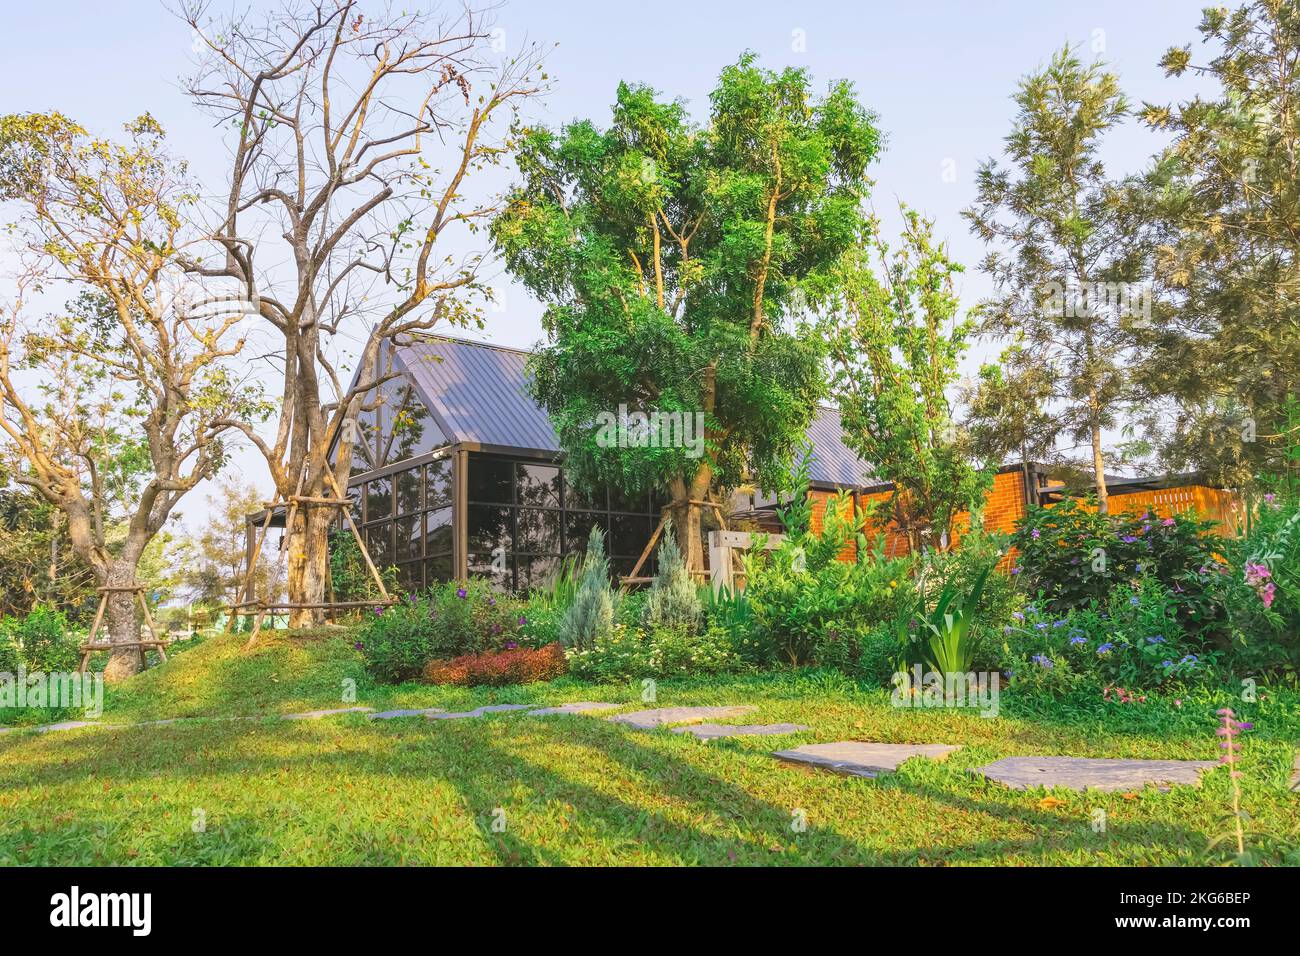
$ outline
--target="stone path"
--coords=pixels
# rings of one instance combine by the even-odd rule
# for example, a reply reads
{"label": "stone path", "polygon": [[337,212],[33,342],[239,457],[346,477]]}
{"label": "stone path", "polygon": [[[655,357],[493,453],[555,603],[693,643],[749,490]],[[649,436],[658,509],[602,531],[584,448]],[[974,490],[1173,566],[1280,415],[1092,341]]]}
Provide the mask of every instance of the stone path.
{"label": "stone path", "polygon": [[425,718],[431,720],[456,719],[479,717],[489,713],[503,712],[530,709],[536,705],[514,704],[500,704],[498,705],[486,705],[470,711],[450,713],[441,712],[427,713]]}
{"label": "stone path", "polygon": [[564,704],[558,706],[541,708],[530,712],[527,716],[576,715],[594,713],[618,708],[625,705],[614,703],[594,702],[584,701]]}
{"label": "stone path", "polygon": [[654,729],[674,724],[698,723],[711,719],[725,719],[737,717],[754,711],[757,707],[749,705],[724,706],[672,707],[637,711],[608,718],[610,721],[627,725],[639,729]]}
{"label": "stone path", "polygon": [[1300,753],[1297,753],[1293,765],[1293,773],[1290,782],[1290,789],[1294,791],[1300,791]]}
{"label": "stone path", "polygon": [[358,706],[348,708],[330,709],[280,715],[280,719],[287,720],[311,720],[348,713],[372,713],[373,708]]}
{"label": "stone path", "polygon": [[971,771],[1014,789],[1028,789],[1034,787],[1062,787],[1077,790],[1124,791],[1138,789],[1150,784],[1165,788],[1174,784],[1199,785],[1201,773],[1219,765],[1214,761],[1143,760],[1124,759],[1028,756],[1004,758]]}
{"label": "stone path", "polygon": [[773,753],[778,759],[829,769],[835,772],[872,779],[882,773],[894,772],[906,760],[918,756],[933,759],[943,759],[956,750],[960,749],[960,745],[931,744],[893,744],[852,741],[844,741],[822,744],[813,744]]}
{"label": "stone path", "polygon": [[367,719],[372,720],[387,720],[404,717],[427,716],[434,714],[445,713],[445,708],[425,708],[423,709],[399,709],[369,714]]}
{"label": "stone path", "polygon": [[703,724],[674,727],[671,732],[679,734],[689,734],[703,740],[709,740],[734,736],[790,734],[808,730],[808,726],[789,723],[779,723],[764,725],[744,725],[705,723]]}

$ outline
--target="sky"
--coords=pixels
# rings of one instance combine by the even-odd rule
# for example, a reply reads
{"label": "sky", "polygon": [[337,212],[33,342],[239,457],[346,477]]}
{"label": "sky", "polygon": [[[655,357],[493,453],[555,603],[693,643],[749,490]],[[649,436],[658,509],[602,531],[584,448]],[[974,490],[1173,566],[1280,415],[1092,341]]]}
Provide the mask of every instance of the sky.
{"label": "sky", "polygon": [[[1129,100],[1165,103],[1185,99],[1205,89],[1195,77],[1167,79],[1156,64],[1169,45],[1200,44],[1196,28],[1203,3],[1196,0],[994,0],[947,2],[695,0],[619,3],[584,0],[506,0],[495,15],[508,49],[532,40],[551,48],[546,61],[552,84],[550,95],[530,108],[533,120],[553,126],[584,116],[605,124],[619,80],[639,81],[687,101],[696,117],[703,120],[718,71],[748,49],[767,67],[805,66],[819,91],[835,80],[850,79],[885,133],[885,150],[873,169],[873,203],[889,234],[896,226],[899,200],[933,218],[955,259],[968,267],[957,285],[964,307],[973,306],[991,290],[977,263],[985,252],[959,215],[973,200],[977,163],[998,153],[1012,121],[1015,84],[1068,42],[1088,58],[1101,58],[1118,74]],[[178,78],[189,72],[193,41],[189,28],[156,0],[66,0],[60,3],[5,3],[0,49],[0,114],[58,109],[98,134],[117,135],[125,122],[147,110],[167,128],[172,149],[187,158],[198,180],[219,191],[226,157],[219,135],[183,95]],[[492,280],[502,301],[477,339],[526,348],[540,339],[541,305],[500,276]],[[1136,172],[1163,146],[1160,137],[1131,120],[1109,138],[1102,155],[1113,174]],[[233,469],[269,492],[269,480],[257,454],[247,448],[237,453]],[[186,526],[202,524],[206,489],[201,485],[180,508]],[[217,14],[271,5],[216,0],[210,9]],[[997,350],[983,345],[969,360],[975,363]],[[395,0],[399,10],[430,4]]]}

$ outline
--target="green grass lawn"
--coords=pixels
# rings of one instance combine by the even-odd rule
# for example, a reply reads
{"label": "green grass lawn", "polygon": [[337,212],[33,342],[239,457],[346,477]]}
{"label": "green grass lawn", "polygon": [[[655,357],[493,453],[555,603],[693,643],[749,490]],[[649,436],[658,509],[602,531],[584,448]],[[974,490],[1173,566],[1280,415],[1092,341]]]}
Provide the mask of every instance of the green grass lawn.
{"label": "green grass lawn", "polygon": [[[1004,693],[1001,717],[986,720],[970,712],[893,709],[885,691],[863,688],[825,671],[660,683],[657,705],[751,703],[760,708],[744,722],[795,721],[812,729],[789,737],[699,741],[687,735],[632,730],[592,716],[528,717],[516,712],[458,721],[369,721],[354,715],[299,722],[212,720],[161,727],[0,735],[0,864],[506,864],[651,865],[712,864],[1122,865],[1223,863],[1233,856],[1226,844],[1210,845],[1229,826],[1230,795],[1224,770],[1213,771],[1200,787],[1113,795],[1071,793],[1015,792],[976,778],[966,770],[1004,755],[1025,754],[1214,759],[1218,753],[1211,696],[1119,708],[1088,698],[1042,706]],[[357,681],[357,704],[380,709],[436,706],[459,711],[487,703],[601,700],[642,707],[639,687],[590,685],[568,680],[496,690],[371,685],[348,642],[274,636],[247,654],[239,638],[214,638],[108,692],[103,722],[121,723],[176,716],[250,716],[343,706],[344,681]],[[1251,816],[1248,845],[1261,863],[1300,863],[1300,796],[1286,789],[1300,724],[1300,697],[1276,691],[1257,704],[1236,704],[1255,725],[1244,743],[1243,804]],[[946,762],[911,760],[895,774],[870,781],[785,765],[769,755],[783,746],[850,739],[963,744]],[[1107,811],[1105,833],[1093,832],[1095,808]],[[791,828],[797,815],[808,821],[802,833]]]}

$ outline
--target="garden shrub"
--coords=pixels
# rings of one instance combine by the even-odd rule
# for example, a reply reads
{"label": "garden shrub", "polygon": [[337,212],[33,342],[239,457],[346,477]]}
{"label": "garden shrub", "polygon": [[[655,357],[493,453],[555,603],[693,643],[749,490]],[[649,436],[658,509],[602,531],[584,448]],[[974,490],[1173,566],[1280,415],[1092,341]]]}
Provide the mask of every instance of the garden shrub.
{"label": "garden shrub", "polygon": [[534,589],[529,593],[523,611],[525,622],[521,636],[521,643],[538,648],[561,640],[561,628],[563,620],[575,598],[580,577],[581,566],[578,557],[571,555],[563,559],[555,576],[546,586]]}
{"label": "garden shrub", "polygon": [[1251,515],[1247,534],[1227,546],[1227,565],[1213,569],[1218,592],[1228,618],[1230,650],[1235,669],[1242,674],[1278,676],[1294,682],[1300,675],[1300,498],[1281,498],[1269,493]]}
{"label": "garden shrub", "polygon": [[1113,589],[1144,575],[1153,577],[1180,597],[1180,618],[1186,628],[1209,634],[1223,622],[1220,606],[1203,590],[1206,579],[1202,569],[1216,564],[1215,550],[1222,547],[1222,539],[1211,534],[1212,523],[1184,515],[1160,519],[1149,514],[1101,514],[1075,499],[1069,498],[1050,507],[1032,507],[1011,540],[1020,553],[1013,573],[1030,596],[1056,612],[1107,601]]}
{"label": "garden shrub", "polygon": [[4,626],[4,622],[0,621],[0,673],[16,674],[19,666],[23,664],[20,648],[10,635]]}
{"label": "garden shrub", "polygon": [[[912,575],[913,561],[910,557],[886,558],[882,535],[872,547],[855,526],[845,493],[827,504],[822,534],[809,531],[806,518],[808,503],[797,500],[782,512],[786,527],[794,529],[776,551],[752,553],[746,560],[748,580],[746,593],[753,619],[753,634],[768,645],[770,659],[797,667],[812,662],[817,647],[830,632],[857,633],[897,619],[902,608],[914,605],[916,594]],[[837,560],[850,544],[857,546],[855,561]]]}
{"label": "garden shrub", "polygon": [[[80,637],[73,631],[64,612],[42,605],[38,605],[22,618],[11,617],[0,620],[0,645],[11,644],[19,658],[11,670],[16,670],[17,663],[22,663],[29,672],[72,672],[78,667]],[[0,661],[5,657],[5,651],[0,646]]]}
{"label": "garden shrub", "polygon": [[675,539],[671,520],[665,524],[662,541],[658,550],[658,571],[645,599],[644,620],[649,628],[677,628],[692,632],[699,630],[703,611],[698,591]]}
{"label": "garden shrub", "polygon": [[610,570],[604,547],[604,533],[599,527],[592,527],[577,589],[572,603],[561,620],[558,636],[566,648],[590,649],[600,639],[609,636],[614,624],[616,599],[610,585]]}
{"label": "garden shrub", "polygon": [[820,666],[833,668],[846,675],[881,686],[889,686],[893,675],[898,669],[899,643],[894,628],[889,625],[881,625],[859,632],[828,631],[817,644],[815,656]]}
{"label": "garden shrub", "polygon": [[1150,688],[1165,683],[1201,683],[1213,676],[1216,654],[1201,647],[1183,631],[1175,612],[1176,598],[1159,580],[1148,577],[1112,590],[1106,603],[1094,601],[1084,608],[1059,614],[1039,604],[1031,604],[1013,625],[1007,626],[1005,646],[1013,680],[1032,679],[1037,671],[1063,669],[1099,685],[1119,684],[1127,687]]}
{"label": "garden shrub", "polygon": [[423,672],[425,679],[434,684],[446,684],[466,686],[490,685],[499,686],[550,680],[563,675],[568,667],[563,647],[557,642],[539,648],[511,647],[495,652],[468,654],[448,660],[435,660],[428,663]]}
{"label": "garden shrub", "polygon": [[741,663],[732,646],[730,633],[720,627],[709,627],[702,633],[693,633],[681,628],[652,628],[644,631],[619,622],[608,633],[597,638],[590,648],[570,650],[568,654],[570,672],[578,677],[605,682],[617,682],[647,678],[661,678],[718,673],[740,669]]}
{"label": "garden shrub", "polygon": [[509,643],[517,643],[526,620],[520,601],[495,591],[490,581],[472,579],[466,582],[446,582],[422,595],[412,595],[391,607],[376,607],[359,630],[357,645],[365,657],[367,669],[380,682],[394,683],[417,677],[429,661],[502,649]]}

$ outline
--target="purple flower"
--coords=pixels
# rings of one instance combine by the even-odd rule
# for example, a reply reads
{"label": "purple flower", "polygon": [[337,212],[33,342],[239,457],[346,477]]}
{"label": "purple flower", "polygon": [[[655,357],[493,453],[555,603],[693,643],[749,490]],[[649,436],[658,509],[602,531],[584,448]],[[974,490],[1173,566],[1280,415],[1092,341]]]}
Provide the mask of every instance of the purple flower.
{"label": "purple flower", "polygon": [[514,650],[518,648],[518,644],[512,641],[506,643],[505,648],[507,650]]}
{"label": "purple flower", "polygon": [[1022,569],[1019,567],[1015,567],[1011,569],[1011,575],[1016,575],[1020,574]]}
{"label": "purple flower", "polygon": [[1039,529],[1036,528],[1031,531],[1031,538],[1037,539],[1042,535]]}
{"label": "purple flower", "polygon": [[376,616],[382,616],[384,612],[384,608],[381,606],[375,606],[373,610]]}
{"label": "purple flower", "polygon": [[354,649],[358,651],[364,651],[364,643],[360,641],[356,641],[354,645]]}
{"label": "purple flower", "polygon": [[1046,669],[1050,669],[1054,667],[1054,662],[1049,658],[1043,655],[1039,654],[1031,658],[1032,662]]}
{"label": "purple flower", "polygon": [[463,587],[459,587],[456,592],[456,597],[459,599],[465,599],[467,596],[467,590]]}
{"label": "purple flower", "polygon": [[495,607],[496,601],[494,597],[489,597],[487,602],[490,607]]}
{"label": "purple flower", "polygon": [[1130,535],[1124,535],[1121,540],[1125,543],[1133,543],[1137,541],[1137,537]]}
{"label": "purple flower", "polygon": [[526,616],[522,615],[518,618],[518,623],[520,627],[526,625],[527,621]]}

